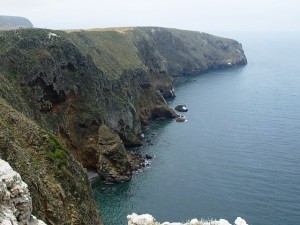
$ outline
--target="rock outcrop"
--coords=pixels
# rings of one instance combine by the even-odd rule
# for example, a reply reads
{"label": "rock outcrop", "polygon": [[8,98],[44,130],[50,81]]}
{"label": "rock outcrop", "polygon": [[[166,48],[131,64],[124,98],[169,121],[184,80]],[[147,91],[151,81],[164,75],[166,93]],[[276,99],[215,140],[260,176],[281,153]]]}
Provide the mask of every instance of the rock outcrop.
{"label": "rock outcrop", "polygon": [[12,169],[8,163],[1,159],[0,160],[0,224],[5,225],[47,225],[42,221],[35,218],[32,214],[32,200],[26,183],[23,182],[20,176],[17,172]]}
{"label": "rock outcrop", "polygon": [[48,224],[62,225],[62,224],[85,225],[93,224],[97,225],[101,225],[102,223],[99,217],[98,210],[94,202],[86,171],[74,158],[70,153],[59,141],[54,135],[44,130],[20,113],[15,110],[0,98],[0,158],[8,162],[14,170],[18,172],[27,185],[32,197],[32,206],[33,214],[44,221]]}
{"label": "rock outcrop", "polygon": [[127,157],[126,150],[123,143],[117,134],[113,133],[107,126],[101,125],[99,129],[99,158],[97,166],[97,170],[103,180],[110,183],[121,182],[127,181],[131,179],[132,173],[131,169],[130,164]]}
{"label": "rock outcrop", "polygon": [[187,112],[188,110],[187,106],[185,105],[178,105],[175,107],[175,111],[176,110],[180,112]]}
{"label": "rock outcrop", "polygon": [[141,127],[153,119],[166,118],[172,119],[177,117],[176,113],[168,107],[164,98],[175,97],[173,79],[179,76],[184,76],[218,68],[227,68],[247,64],[241,45],[235,41],[202,33],[154,27],[152,28],[126,28],[122,29],[63,32],[39,29],[24,29],[13,31],[0,31],[0,94],[8,103],[44,128],[56,134],[72,153],[85,167],[96,170],[99,165],[98,154],[99,149],[98,136],[99,127],[103,124],[119,136],[126,147],[141,145],[142,141],[140,137]]}
{"label": "rock outcrop", "polygon": [[[134,214],[130,215],[127,216],[128,220],[128,225],[231,225],[228,221],[223,219],[217,220],[213,220],[207,221],[203,220],[193,219],[190,221],[185,223],[173,222],[174,223],[166,222],[162,223],[157,222],[153,216],[148,214],[136,215],[138,214],[132,213]],[[237,217],[234,224],[237,225],[247,225],[246,221],[239,217]]]}
{"label": "rock outcrop", "polygon": [[33,26],[33,25],[27,18],[14,16],[6,16],[0,15],[0,30],[9,30],[23,28],[32,28]]}

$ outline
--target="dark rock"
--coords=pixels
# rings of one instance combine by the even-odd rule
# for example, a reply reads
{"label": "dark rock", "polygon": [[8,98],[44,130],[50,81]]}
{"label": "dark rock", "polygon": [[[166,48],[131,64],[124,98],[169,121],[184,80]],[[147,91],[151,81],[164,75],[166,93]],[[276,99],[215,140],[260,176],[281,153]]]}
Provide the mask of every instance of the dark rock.
{"label": "dark rock", "polygon": [[132,173],[132,169],[129,161],[127,155],[125,148],[121,140],[118,135],[114,133],[105,125],[101,125],[99,129],[99,148],[97,170],[100,176],[104,181],[112,183],[121,182],[127,181],[131,179]]}
{"label": "dark rock", "polygon": [[127,151],[127,157],[129,162],[131,166],[132,171],[137,171],[142,168],[145,161],[145,158],[138,152],[133,152]]}
{"label": "dark rock", "polygon": [[153,159],[153,156],[147,153],[146,152],[145,157],[147,160],[152,159]]}
{"label": "dark rock", "polygon": [[176,122],[185,122],[186,120],[184,116],[180,116],[176,118]]}
{"label": "dark rock", "polygon": [[187,112],[188,111],[188,107],[187,109],[186,105],[178,105],[175,107],[175,111],[176,110],[180,112]]}

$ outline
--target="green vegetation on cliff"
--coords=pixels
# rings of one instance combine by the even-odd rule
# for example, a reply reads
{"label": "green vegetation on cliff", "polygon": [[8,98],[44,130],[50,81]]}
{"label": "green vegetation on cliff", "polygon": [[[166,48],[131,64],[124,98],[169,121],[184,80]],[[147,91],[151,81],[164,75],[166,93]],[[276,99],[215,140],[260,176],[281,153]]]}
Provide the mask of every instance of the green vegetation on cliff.
{"label": "green vegetation on cliff", "polygon": [[90,187],[86,172],[82,166],[78,163],[53,135],[40,128],[37,124],[33,122],[7,104],[4,100],[0,98],[0,157],[9,162],[12,167],[21,174],[22,178],[28,185],[33,201],[33,210],[34,214],[49,224],[102,224],[99,218],[98,212],[93,201]]}
{"label": "green vegetation on cliff", "polygon": [[247,62],[240,44],[233,40],[217,37],[203,33],[155,27],[138,28],[127,28],[82,30],[65,32],[42,29],[23,29],[0,32],[0,156],[9,162],[28,184],[33,196],[34,213],[50,224],[100,224],[93,202],[85,171],[82,167],[96,169],[103,179],[110,182],[122,182],[131,179],[132,171],[124,146],[141,145],[141,127],[153,119],[177,117],[175,112],[167,106],[165,98],[174,97],[173,81],[174,77],[198,73],[218,68],[228,68],[246,64]]}

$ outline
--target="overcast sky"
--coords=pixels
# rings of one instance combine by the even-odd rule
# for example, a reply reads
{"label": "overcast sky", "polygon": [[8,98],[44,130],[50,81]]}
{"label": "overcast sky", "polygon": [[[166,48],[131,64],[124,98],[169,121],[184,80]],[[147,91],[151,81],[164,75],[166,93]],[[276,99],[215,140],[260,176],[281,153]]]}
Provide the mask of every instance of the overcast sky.
{"label": "overcast sky", "polygon": [[0,15],[7,15],[24,16],[31,20],[35,27],[56,29],[77,28],[92,28],[122,26],[154,26],[171,27],[209,32],[210,31],[294,31],[300,31],[300,0],[0,0]]}

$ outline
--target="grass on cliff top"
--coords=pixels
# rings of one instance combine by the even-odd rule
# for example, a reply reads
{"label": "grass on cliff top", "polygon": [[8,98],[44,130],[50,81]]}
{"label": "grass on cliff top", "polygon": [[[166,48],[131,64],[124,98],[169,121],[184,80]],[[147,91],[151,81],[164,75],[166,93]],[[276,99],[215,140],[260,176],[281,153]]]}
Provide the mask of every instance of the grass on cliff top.
{"label": "grass on cliff top", "polygon": [[125,32],[129,30],[132,30],[136,28],[133,27],[111,27],[107,28],[99,28],[83,29],[69,29],[63,30],[68,33],[74,32],[87,31],[87,32],[92,31],[110,31]]}
{"label": "grass on cliff top", "polygon": [[67,34],[67,38],[85,55],[90,55],[93,59],[97,67],[103,71],[108,77],[113,79],[118,77],[126,70],[131,70],[143,68],[145,69],[145,67],[138,55],[138,50],[128,35],[118,31],[108,29],[103,31],[87,31],[71,32]]}

